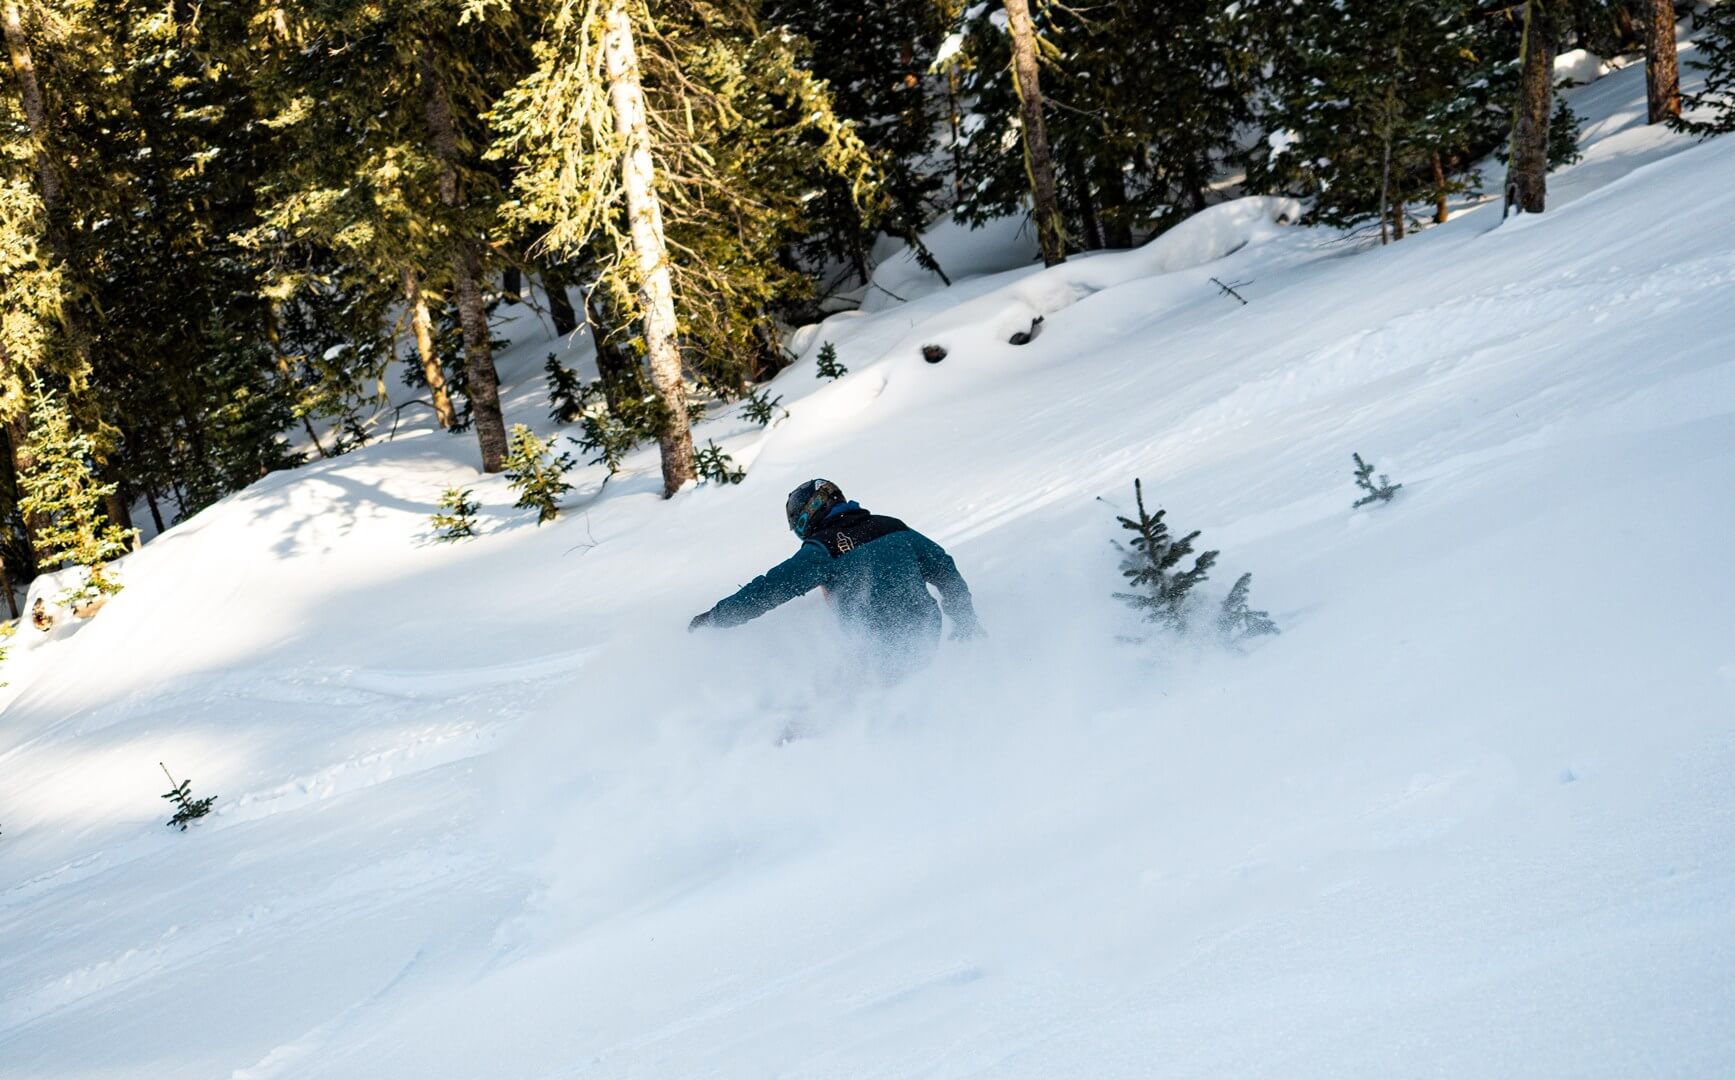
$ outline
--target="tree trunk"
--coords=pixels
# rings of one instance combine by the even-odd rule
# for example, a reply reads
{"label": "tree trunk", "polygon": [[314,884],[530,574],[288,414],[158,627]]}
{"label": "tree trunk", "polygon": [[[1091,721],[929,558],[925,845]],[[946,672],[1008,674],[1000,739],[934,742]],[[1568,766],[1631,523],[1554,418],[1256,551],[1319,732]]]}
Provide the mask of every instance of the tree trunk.
{"label": "tree trunk", "polygon": [[504,299],[513,303],[521,303],[523,296],[523,275],[520,266],[513,264],[504,267],[502,271],[502,294]]}
{"label": "tree trunk", "polygon": [[5,564],[3,555],[0,555],[0,590],[4,591],[9,618],[15,620],[19,618],[21,613],[18,607],[13,585],[10,575]]}
{"label": "tree trunk", "polygon": [[1025,166],[1032,194],[1038,239],[1045,265],[1050,266],[1065,262],[1065,229],[1059,206],[1053,162],[1043,117],[1043,103],[1036,47],[1036,35],[1027,0],[1003,0],[1013,44],[1012,70],[1015,89],[1020,101]]}
{"label": "tree trunk", "polygon": [[591,330],[599,376],[606,401],[611,411],[620,416],[628,406],[628,396],[636,391],[637,362],[632,356],[612,341],[613,320],[602,313],[593,288],[581,292],[586,324]]}
{"label": "tree trunk", "polygon": [[1076,158],[1068,158],[1067,171],[1072,186],[1087,250],[1101,250],[1104,246],[1103,235],[1092,196],[1088,172],[1080,166]]}
{"label": "tree trunk", "polygon": [[1406,236],[1405,203],[1401,196],[1394,199],[1393,204],[1393,242],[1402,240]]}
{"label": "tree trunk", "polygon": [[1442,160],[1438,151],[1431,153],[1431,164],[1435,189],[1436,210],[1434,219],[1437,224],[1443,224],[1448,220],[1449,212],[1447,185]]}
{"label": "tree trunk", "polygon": [[421,289],[418,276],[414,270],[406,266],[402,271],[403,292],[410,307],[412,328],[419,360],[438,422],[443,429],[450,430],[455,422],[455,413],[447,386],[442,363],[435,349],[431,316]]}
{"label": "tree trunk", "polygon": [[457,306],[463,334],[468,397],[479,444],[484,473],[501,472],[507,450],[507,436],[498,395],[498,377],[491,350],[491,334],[481,287],[482,265],[480,244],[463,218],[459,179],[456,128],[430,45],[426,45],[420,59],[426,116],[435,153],[442,166],[439,182],[441,202],[451,213],[452,243],[451,257]]}
{"label": "tree trunk", "polygon": [[156,494],[151,488],[147,487],[145,491],[145,499],[157,534],[160,535],[167,531]]}
{"label": "tree trunk", "polygon": [[1672,0],[1650,0],[1645,47],[1648,114],[1648,123],[1653,124],[1679,117],[1681,110],[1679,75],[1675,37],[1675,14]]}
{"label": "tree trunk", "polygon": [[651,381],[664,406],[663,428],[659,437],[665,498],[670,496],[695,478],[693,443],[690,430],[669,267],[650,148],[650,138],[631,23],[624,0],[612,0],[604,27],[604,50],[615,126],[626,142],[621,168],[624,193],[639,277]]}
{"label": "tree trunk", "polygon": [[141,548],[142,542],[134,526],[127,499],[118,488],[104,497],[106,515],[111,523],[130,533],[129,546],[135,552]]}
{"label": "tree trunk", "polygon": [[1527,4],[1520,65],[1519,93],[1512,135],[1503,214],[1516,208],[1518,212],[1540,213],[1545,210],[1548,131],[1552,111],[1554,43],[1554,22],[1548,0],[1530,0]]}
{"label": "tree trunk", "polygon": [[568,292],[569,282],[564,274],[555,269],[545,268],[541,275],[549,311],[557,336],[566,338],[578,331],[579,319]]}
{"label": "tree trunk", "polygon": [[1101,223],[1105,242],[1109,248],[1125,249],[1133,246],[1130,210],[1123,171],[1115,162],[1101,172],[1102,204],[1100,208]]}

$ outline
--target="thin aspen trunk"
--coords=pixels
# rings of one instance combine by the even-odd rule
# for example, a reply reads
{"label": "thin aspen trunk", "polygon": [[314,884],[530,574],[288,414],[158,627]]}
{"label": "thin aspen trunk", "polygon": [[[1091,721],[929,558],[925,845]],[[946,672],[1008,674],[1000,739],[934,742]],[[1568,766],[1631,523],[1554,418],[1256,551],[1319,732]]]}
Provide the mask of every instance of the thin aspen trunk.
{"label": "thin aspen trunk", "polygon": [[[285,385],[293,384],[293,376],[291,358],[283,347],[275,309],[268,307],[266,314],[266,332],[268,341],[276,358],[279,375]],[[320,457],[325,460],[331,456],[320,440],[308,416],[304,413],[299,416],[304,429]]]}
{"label": "thin aspen trunk", "polygon": [[131,550],[138,551],[142,546],[142,541],[134,525],[127,499],[117,487],[117,490],[108,494],[104,498],[106,516],[111,523],[130,533],[129,545]]}
{"label": "thin aspen trunk", "polygon": [[1449,212],[1447,186],[1442,160],[1438,151],[1431,153],[1431,164],[1435,189],[1436,210],[1434,219],[1437,224],[1443,224],[1448,220]]}
{"label": "thin aspen trunk", "polygon": [[1382,246],[1389,242],[1387,215],[1389,202],[1392,147],[1395,133],[1397,103],[1396,92],[1398,75],[1401,68],[1401,46],[1395,46],[1392,75],[1388,83],[1384,106],[1384,131],[1382,137],[1383,151],[1380,196],[1380,239]]}
{"label": "thin aspen trunk", "polygon": [[638,273],[651,381],[662,402],[665,414],[659,439],[665,497],[670,497],[695,478],[694,456],[679,347],[671,277],[652,160],[646,110],[630,18],[624,0],[612,0],[604,27],[604,53],[616,129],[626,141],[622,161],[622,181]]}
{"label": "thin aspen trunk", "polygon": [[156,494],[151,488],[147,487],[145,491],[145,500],[158,536],[167,530]]}
{"label": "thin aspen trunk", "polygon": [[557,336],[568,337],[577,331],[579,324],[578,315],[572,303],[568,292],[569,282],[564,274],[554,269],[544,269],[541,276],[550,316]]}
{"label": "thin aspen trunk", "polygon": [[1546,0],[1528,0],[1520,64],[1519,98],[1516,107],[1505,192],[1505,213],[1515,208],[1520,212],[1539,213],[1544,211],[1546,200],[1547,148],[1553,93],[1554,28],[1552,13]]}
{"label": "thin aspen trunk", "polygon": [[482,265],[480,243],[463,220],[463,203],[459,187],[457,136],[455,124],[430,44],[425,47],[419,63],[423,84],[426,117],[435,153],[441,165],[439,188],[442,203],[450,212],[453,231],[451,256],[455,297],[463,333],[467,391],[485,473],[501,472],[507,450],[507,435],[499,400],[498,377],[492,354],[491,334],[481,287]]}
{"label": "thin aspen trunk", "polygon": [[1068,176],[1071,182],[1087,249],[1100,251],[1104,246],[1103,234],[1093,198],[1087,170],[1081,167],[1076,159],[1069,157],[1066,163]]}
{"label": "thin aspen trunk", "polygon": [[1065,227],[1059,206],[1054,168],[1043,116],[1043,101],[1036,48],[1036,33],[1027,0],[1003,0],[1013,44],[1012,70],[1014,85],[1020,102],[1025,166],[1032,194],[1038,239],[1045,265],[1051,266],[1065,261]]}
{"label": "thin aspen trunk", "polygon": [[946,87],[948,114],[951,137],[951,153],[953,169],[952,184],[954,203],[962,200],[963,194],[961,147],[961,110],[959,102],[957,68],[956,63],[947,65],[946,74]]}
{"label": "thin aspen trunk", "polygon": [[412,330],[423,375],[428,387],[437,420],[442,429],[450,430],[454,426],[456,415],[450,397],[442,364],[434,345],[431,316],[420,286],[418,274],[407,265],[402,271],[402,280],[405,297],[410,309]]}
{"label": "thin aspen trunk", "polygon": [[1675,36],[1675,13],[1672,0],[1649,0],[1649,16],[1645,41],[1648,123],[1653,124],[1679,117],[1681,110],[1680,83]]}

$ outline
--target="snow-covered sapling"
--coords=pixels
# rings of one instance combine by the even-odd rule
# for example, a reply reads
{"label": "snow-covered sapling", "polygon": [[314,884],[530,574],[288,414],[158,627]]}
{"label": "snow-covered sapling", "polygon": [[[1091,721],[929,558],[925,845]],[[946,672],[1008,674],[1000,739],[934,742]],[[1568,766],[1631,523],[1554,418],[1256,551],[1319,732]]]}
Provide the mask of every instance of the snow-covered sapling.
{"label": "snow-covered sapling", "polygon": [[1352,453],[1356,466],[1354,471],[1355,485],[1369,493],[1355,501],[1352,508],[1358,508],[1369,503],[1390,501],[1403,484],[1392,484],[1387,475],[1381,474],[1377,485],[1370,479],[1375,468],[1369,463],[1364,462],[1358,453]]}
{"label": "snow-covered sapling", "polygon": [[818,352],[816,377],[835,380],[846,374],[848,370],[843,364],[838,361],[836,349],[832,343],[824,342]]}
{"label": "snow-covered sapling", "polygon": [[515,507],[536,510],[538,526],[557,517],[561,497],[573,487],[564,478],[573,461],[569,453],[556,454],[524,424],[518,424],[513,427],[504,464],[510,487],[519,495]]}
{"label": "snow-covered sapling", "polygon": [[745,478],[745,469],[735,467],[732,458],[712,441],[708,439],[706,448],[696,451],[694,460],[699,475],[708,482],[730,485],[739,483]]}
{"label": "snow-covered sapling", "polygon": [[188,824],[207,815],[210,811],[212,803],[217,799],[216,795],[196,799],[190,796],[190,780],[184,780],[177,783],[167,769],[165,763],[159,763],[172,786],[170,791],[160,797],[171,801],[176,809],[174,814],[166,824],[171,827],[178,827],[182,831],[186,831]]}
{"label": "snow-covered sapling", "polygon": [[1122,573],[1137,591],[1113,594],[1142,613],[1144,619],[1174,630],[1185,629],[1188,592],[1208,578],[1208,572],[1220,553],[1214,549],[1198,554],[1191,569],[1181,571],[1178,566],[1193,550],[1193,542],[1200,534],[1198,530],[1178,539],[1172,537],[1164,520],[1165,510],[1148,513],[1143,502],[1141,481],[1135,479],[1136,519],[1118,515],[1121,526],[1135,535],[1128,545],[1115,544],[1123,554]]}
{"label": "snow-covered sapling", "polygon": [[431,516],[431,525],[435,530],[434,539],[441,542],[453,542],[475,536],[475,516],[480,504],[472,499],[470,489],[460,489],[454,486],[446,489],[439,500],[437,512]]}
{"label": "snow-covered sapling", "polygon": [[584,387],[578,373],[562,365],[555,354],[549,353],[544,366],[551,405],[549,417],[560,424],[569,424],[578,419],[584,411]]}
{"label": "snow-covered sapling", "polygon": [[1236,582],[1221,604],[1217,621],[1217,629],[1227,644],[1234,644],[1251,637],[1279,634],[1280,630],[1270,617],[1268,611],[1251,609],[1247,601],[1252,574],[1244,573]]}
{"label": "snow-covered sapling", "polygon": [[742,412],[743,417],[763,427],[768,426],[776,419],[776,414],[780,412],[785,416],[789,415],[789,411],[781,406],[781,396],[772,397],[769,389],[748,393]]}

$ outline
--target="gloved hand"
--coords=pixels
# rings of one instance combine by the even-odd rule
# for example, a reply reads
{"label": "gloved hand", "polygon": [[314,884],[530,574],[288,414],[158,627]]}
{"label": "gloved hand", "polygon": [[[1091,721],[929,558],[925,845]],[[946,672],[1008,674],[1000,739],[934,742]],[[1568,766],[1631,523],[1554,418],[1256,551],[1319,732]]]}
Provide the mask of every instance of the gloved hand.
{"label": "gloved hand", "polygon": [[968,623],[960,623],[955,625],[950,637],[953,641],[972,641],[986,638],[988,635],[978,622],[973,621]]}
{"label": "gloved hand", "polygon": [[696,616],[690,621],[688,629],[691,632],[712,626],[715,617],[711,611],[707,611]]}

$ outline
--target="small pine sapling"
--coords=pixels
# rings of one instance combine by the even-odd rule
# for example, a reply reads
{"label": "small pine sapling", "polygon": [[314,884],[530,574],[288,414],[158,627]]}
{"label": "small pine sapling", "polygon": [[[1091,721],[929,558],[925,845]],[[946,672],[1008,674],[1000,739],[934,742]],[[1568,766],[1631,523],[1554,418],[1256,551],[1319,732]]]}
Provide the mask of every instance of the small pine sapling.
{"label": "small pine sapling", "polygon": [[695,452],[695,464],[700,476],[707,481],[727,485],[740,483],[745,478],[745,469],[735,467],[732,458],[712,441],[708,440],[706,448]]}
{"label": "small pine sapling", "polygon": [[1193,552],[1193,542],[1200,534],[1198,530],[1178,539],[1172,537],[1163,519],[1166,511],[1160,509],[1154,514],[1147,513],[1143,502],[1141,481],[1135,479],[1135,495],[1138,515],[1136,519],[1118,516],[1121,526],[1135,535],[1128,545],[1115,545],[1123,554],[1122,573],[1138,591],[1113,594],[1143,614],[1145,620],[1176,630],[1184,630],[1186,621],[1186,599],[1191,590],[1206,579],[1219,554],[1216,550],[1205,551],[1197,556],[1191,569],[1181,571],[1177,569],[1182,560]]}
{"label": "small pine sapling", "polygon": [[454,542],[476,536],[474,514],[479,510],[479,503],[471,498],[471,489],[460,489],[454,486],[446,489],[439,500],[437,512],[431,516],[431,525],[436,531],[433,539],[440,542]]}
{"label": "small pine sapling", "polygon": [[171,827],[177,827],[184,832],[190,823],[210,813],[211,805],[218,797],[214,795],[197,799],[190,797],[190,780],[185,780],[177,783],[167,769],[165,763],[158,763],[172,784],[171,791],[160,796],[171,801],[176,808],[174,815],[166,824]]}
{"label": "small pine sapling", "polygon": [[768,389],[756,392],[750,392],[742,409],[742,416],[764,428],[769,425],[776,419],[776,415],[779,411],[787,418],[789,411],[781,406],[781,396],[773,397]]}
{"label": "small pine sapling", "polygon": [[569,453],[556,454],[524,424],[518,424],[513,427],[504,464],[510,487],[518,493],[517,508],[536,510],[538,526],[557,517],[561,497],[573,487],[564,478],[573,461]]}
{"label": "small pine sapling", "polygon": [[832,343],[826,341],[821,347],[818,353],[817,377],[834,380],[846,374],[848,370],[837,358],[837,351]]}
{"label": "small pine sapling", "polygon": [[584,387],[578,373],[562,365],[555,354],[549,353],[545,365],[545,370],[551,406],[549,415],[551,419],[561,424],[568,424],[577,420],[584,412]]}
{"label": "small pine sapling", "polygon": [[1268,611],[1251,609],[1247,603],[1252,573],[1244,573],[1236,582],[1221,604],[1217,621],[1217,629],[1226,642],[1232,645],[1251,637],[1280,634],[1280,630],[1270,617]]}
{"label": "small pine sapling", "polygon": [[1363,461],[1358,452],[1352,455],[1356,465],[1354,472],[1356,485],[1369,493],[1355,501],[1352,508],[1359,508],[1370,503],[1390,501],[1403,485],[1391,483],[1387,475],[1381,474],[1377,485],[1370,479],[1375,469],[1372,465]]}

